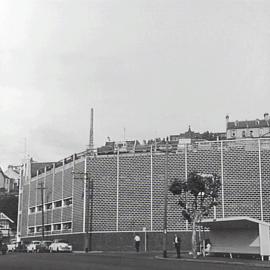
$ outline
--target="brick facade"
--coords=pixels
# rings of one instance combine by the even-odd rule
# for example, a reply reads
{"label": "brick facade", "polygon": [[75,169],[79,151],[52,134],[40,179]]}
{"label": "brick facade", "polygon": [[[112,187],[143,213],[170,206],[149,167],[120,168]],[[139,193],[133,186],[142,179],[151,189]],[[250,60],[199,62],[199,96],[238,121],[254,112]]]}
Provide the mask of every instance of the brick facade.
{"label": "brick facade", "polygon": [[[20,198],[19,231],[22,238],[40,237],[41,233],[38,229],[41,225],[41,212],[37,210],[41,203],[40,191],[36,189],[42,181],[46,188],[45,193],[45,207],[52,203],[51,209],[45,209],[45,225],[48,229],[46,233],[47,237],[55,238],[59,237],[72,238],[84,234],[86,225],[86,185],[83,176],[74,178],[72,172],[89,172],[93,186],[93,193],[91,198],[90,217],[90,229],[93,233],[93,239],[98,239],[98,235],[115,237],[117,233],[126,235],[135,232],[142,232],[143,228],[154,235],[160,233],[163,228],[165,153],[150,152],[139,154],[127,154],[87,157],[82,157],[66,164],[63,160],[62,166],[55,166],[30,179],[23,179],[23,184],[20,193]],[[215,212],[217,217],[240,216],[246,216],[270,222],[269,200],[270,190],[270,139],[252,139],[246,140],[207,142],[196,143],[185,146],[176,153],[169,153],[168,162],[168,177],[170,182],[175,178],[185,179],[188,173],[194,170],[203,173],[216,173],[220,175],[223,184],[220,199],[221,204],[217,207]],[[168,193],[168,231],[187,231],[191,229],[181,215],[181,211],[177,205],[172,195]],[[82,238],[76,246],[77,249],[83,249]],[[120,249],[121,242],[111,246],[112,249]],[[73,202],[69,205],[64,205],[69,198]],[[96,242],[97,249],[106,249],[101,247],[99,242]],[[214,210],[210,215],[214,216]]]}

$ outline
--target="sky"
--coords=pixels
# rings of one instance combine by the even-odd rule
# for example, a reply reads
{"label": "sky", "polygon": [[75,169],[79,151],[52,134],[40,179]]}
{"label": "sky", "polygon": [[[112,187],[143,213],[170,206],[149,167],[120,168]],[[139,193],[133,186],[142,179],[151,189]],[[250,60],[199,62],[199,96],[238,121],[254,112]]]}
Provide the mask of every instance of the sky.
{"label": "sky", "polygon": [[0,166],[5,169],[8,164],[20,164],[26,154],[38,161],[57,161],[86,148],[89,138],[90,116],[90,108],[94,107],[94,141],[95,147],[103,145],[108,137],[116,141],[127,139],[148,139],[186,132],[190,124],[192,130],[200,132],[208,131],[225,132],[225,115],[229,115],[231,120],[262,119],[265,112],[269,112],[270,86],[270,1],[266,0],[78,0],[0,0]]}

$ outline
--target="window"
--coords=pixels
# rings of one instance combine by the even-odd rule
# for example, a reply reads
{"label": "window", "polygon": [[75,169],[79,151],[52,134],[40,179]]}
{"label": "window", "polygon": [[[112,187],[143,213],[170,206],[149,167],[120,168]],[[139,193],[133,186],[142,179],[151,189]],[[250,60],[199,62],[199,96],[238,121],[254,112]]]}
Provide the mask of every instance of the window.
{"label": "window", "polygon": [[72,198],[68,198],[64,200],[64,206],[67,206],[72,205]]}
{"label": "window", "polygon": [[45,209],[48,210],[52,209],[52,203],[49,203],[45,204]]}
{"label": "window", "polygon": [[62,206],[62,201],[61,200],[59,201],[54,202],[54,207],[57,208]]}
{"label": "window", "polygon": [[35,232],[35,228],[33,227],[29,227],[28,230],[29,235],[30,233],[34,233]]}
{"label": "window", "polygon": [[35,213],[35,207],[31,207],[30,209],[29,207],[29,212],[31,213]]}
{"label": "window", "polygon": [[72,225],[72,223],[70,222],[66,222],[68,223],[63,223],[63,230],[67,230],[71,229]]}
{"label": "window", "polygon": [[46,232],[51,231],[51,225],[45,225],[44,227],[44,231],[48,231]]}
{"label": "window", "polygon": [[54,224],[53,226],[53,230],[56,231],[61,230],[61,224]]}
{"label": "window", "polygon": [[37,212],[41,212],[42,210],[42,205],[38,205],[40,206],[37,206]]}
{"label": "window", "polygon": [[42,226],[38,226],[36,229],[37,232],[42,232]]}

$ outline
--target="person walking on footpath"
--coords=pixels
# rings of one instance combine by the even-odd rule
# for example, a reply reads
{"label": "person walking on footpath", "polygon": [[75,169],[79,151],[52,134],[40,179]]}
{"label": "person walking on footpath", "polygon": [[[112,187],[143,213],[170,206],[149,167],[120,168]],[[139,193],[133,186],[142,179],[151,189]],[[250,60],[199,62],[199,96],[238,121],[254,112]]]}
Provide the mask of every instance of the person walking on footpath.
{"label": "person walking on footpath", "polygon": [[176,249],[177,257],[178,258],[180,258],[180,252],[181,242],[181,238],[176,234],[175,233],[174,240],[174,244]]}
{"label": "person walking on footpath", "polygon": [[134,240],[135,244],[136,252],[139,252],[140,244],[140,236],[137,234],[135,234]]}

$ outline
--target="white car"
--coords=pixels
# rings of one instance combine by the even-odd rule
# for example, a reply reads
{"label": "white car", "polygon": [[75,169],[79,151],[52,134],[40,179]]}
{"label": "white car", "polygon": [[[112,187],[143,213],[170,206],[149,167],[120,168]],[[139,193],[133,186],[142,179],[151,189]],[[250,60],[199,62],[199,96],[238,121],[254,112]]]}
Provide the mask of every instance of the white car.
{"label": "white car", "polygon": [[51,253],[54,252],[72,252],[72,245],[69,244],[66,240],[60,239],[55,239],[51,245],[50,244],[49,249]]}
{"label": "white car", "polygon": [[16,248],[16,239],[12,239],[8,245],[7,243],[7,252],[14,252]]}
{"label": "white car", "polygon": [[32,241],[28,246],[27,244],[27,250],[28,254],[30,252],[37,252],[37,246],[40,245],[41,242],[36,240]]}

